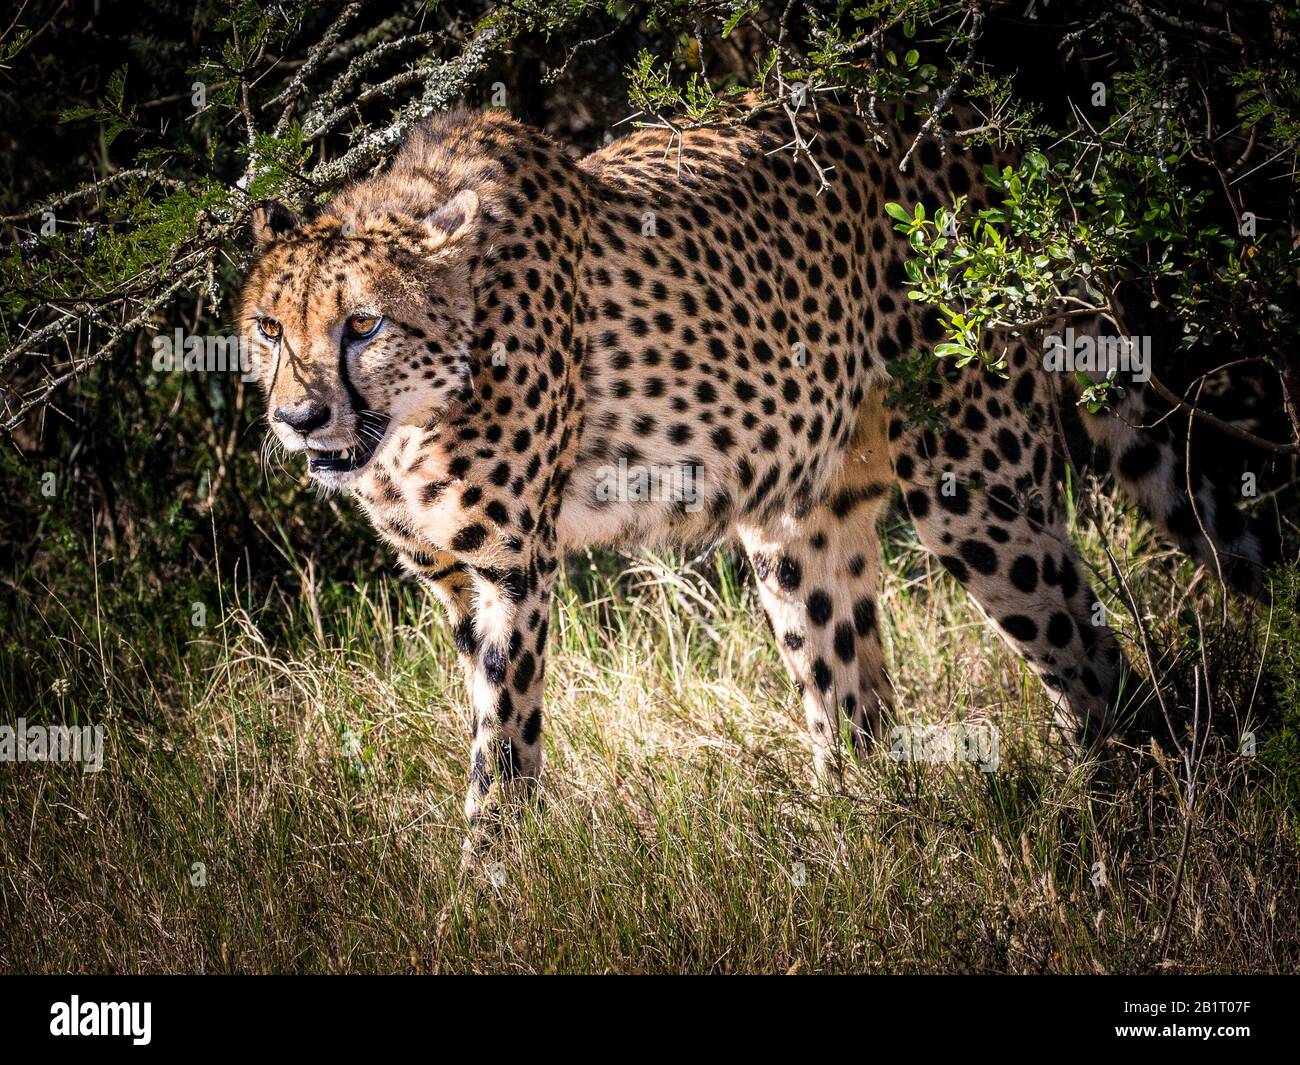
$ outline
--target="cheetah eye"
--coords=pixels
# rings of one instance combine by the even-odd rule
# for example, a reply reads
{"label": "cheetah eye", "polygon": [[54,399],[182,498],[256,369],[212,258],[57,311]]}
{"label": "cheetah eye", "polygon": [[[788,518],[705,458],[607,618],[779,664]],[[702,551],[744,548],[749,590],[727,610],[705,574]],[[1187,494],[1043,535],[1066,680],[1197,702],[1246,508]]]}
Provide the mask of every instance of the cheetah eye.
{"label": "cheetah eye", "polygon": [[258,329],[266,339],[272,342],[278,342],[282,335],[282,326],[279,321],[268,317],[264,317],[257,320]]}
{"label": "cheetah eye", "polygon": [[379,316],[353,315],[346,320],[346,330],[349,337],[355,339],[363,339],[374,336],[383,320]]}

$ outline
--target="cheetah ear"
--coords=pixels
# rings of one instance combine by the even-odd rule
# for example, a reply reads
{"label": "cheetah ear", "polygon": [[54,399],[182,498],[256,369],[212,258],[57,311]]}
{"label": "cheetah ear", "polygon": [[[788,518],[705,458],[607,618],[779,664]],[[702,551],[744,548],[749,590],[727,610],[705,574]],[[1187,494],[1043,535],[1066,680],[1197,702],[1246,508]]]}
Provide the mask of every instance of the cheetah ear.
{"label": "cheetah ear", "polygon": [[470,188],[457,193],[435,212],[423,220],[435,247],[441,247],[455,243],[465,238],[476,224],[479,215],[480,203],[477,193]]}
{"label": "cheetah ear", "polygon": [[301,220],[298,215],[278,201],[267,200],[259,202],[251,214],[251,228],[256,248],[260,251],[271,242],[292,232],[300,226]]}

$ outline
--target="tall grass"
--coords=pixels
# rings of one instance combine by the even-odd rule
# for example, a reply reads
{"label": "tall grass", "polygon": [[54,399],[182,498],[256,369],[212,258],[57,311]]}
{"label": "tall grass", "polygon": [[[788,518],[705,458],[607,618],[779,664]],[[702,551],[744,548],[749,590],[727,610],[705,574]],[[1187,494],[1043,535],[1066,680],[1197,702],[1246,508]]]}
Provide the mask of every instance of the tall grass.
{"label": "tall grass", "polygon": [[[108,730],[105,770],[88,774],[71,765],[0,765],[0,969],[9,971],[948,972],[1294,971],[1300,958],[1300,869],[1295,814],[1267,761],[1239,753],[1240,731],[1266,728],[1269,616],[1222,604],[1219,589],[1113,513],[1110,534],[1167,658],[1158,664],[1169,699],[1186,709],[1205,671],[1216,720],[1191,808],[1179,759],[1154,752],[1113,751],[1102,763],[1074,763],[1051,734],[1047,701],[1035,679],[987,630],[957,588],[900,527],[890,531],[883,599],[887,653],[906,721],[994,723],[1001,735],[999,768],[873,760],[850,769],[843,795],[814,794],[799,702],[782,670],[744,565],[727,551],[707,560],[573,558],[557,594],[548,677],[544,801],[526,811],[477,880],[457,879],[468,723],[459,670],[444,622],[416,589],[396,579],[357,584],[301,566],[283,594],[255,601],[247,583],[227,582],[203,629],[140,605],[110,608],[89,588],[75,605],[47,586],[18,590],[0,658],[1,720],[104,722]],[[1132,625],[1112,598],[1112,623],[1131,635]]]}

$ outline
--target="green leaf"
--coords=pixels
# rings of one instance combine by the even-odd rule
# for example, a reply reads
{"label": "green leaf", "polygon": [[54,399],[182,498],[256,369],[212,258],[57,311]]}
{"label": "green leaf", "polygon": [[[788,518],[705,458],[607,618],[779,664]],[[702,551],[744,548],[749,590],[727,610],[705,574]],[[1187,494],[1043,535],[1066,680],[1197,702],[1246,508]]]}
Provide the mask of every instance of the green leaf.
{"label": "green leaf", "polygon": [[123,103],[128,66],[122,65],[111,75],[106,88],[106,98],[111,107],[115,109],[121,109]]}
{"label": "green leaf", "polygon": [[724,39],[728,38],[742,20],[756,12],[759,8],[758,5],[741,6],[728,18],[723,27],[722,36]]}

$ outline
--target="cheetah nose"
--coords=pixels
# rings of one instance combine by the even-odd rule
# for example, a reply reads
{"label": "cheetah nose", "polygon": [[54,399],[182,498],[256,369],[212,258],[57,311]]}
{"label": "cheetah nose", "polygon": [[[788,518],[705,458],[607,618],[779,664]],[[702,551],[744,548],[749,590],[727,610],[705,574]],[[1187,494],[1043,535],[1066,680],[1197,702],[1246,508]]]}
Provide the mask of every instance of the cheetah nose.
{"label": "cheetah nose", "polygon": [[291,407],[280,406],[275,409],[273,416],[276,421],[284,423],[300,433],[307,434],[323,426],[329,421],[331,412],[328,406],[318,403],[308,402]]}

